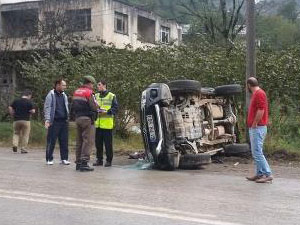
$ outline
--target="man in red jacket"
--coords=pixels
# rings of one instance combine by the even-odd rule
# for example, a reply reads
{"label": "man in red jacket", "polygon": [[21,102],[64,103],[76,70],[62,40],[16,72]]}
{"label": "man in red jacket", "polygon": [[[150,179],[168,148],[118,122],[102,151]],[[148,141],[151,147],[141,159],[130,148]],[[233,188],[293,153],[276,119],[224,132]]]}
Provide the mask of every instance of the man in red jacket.
{"label": "man in red jacket", "polygon": [[90,154],[93,141],[95,127],[94,129],[94,125],[95,116],[97,112],[98,106],[94,97],[93,92],[93,87],[96,82],[93,76],[85,76],[84,79],[83,86],[80,87],[74,92],[73,97],[72,110],[70,111],[74,114],[77,128],[76,149],[76,170],[80,170],[82,172],[95,170],[89,166],[88,163],[90,159]]}
{"label": "man in red jacket", "polygon": [[263,150],[263,146],[265,138],[267,133],[268,117],[268,102],[266,94],[263,90],[259,87],[257,79],[251,76],[247,81],[247,86],[250,93],[252,93],[250,104],[248,111],[248,116],[247,123],[249,128],[249,132],[251,147],[252,155],[256,165],[256,174],[251,177],[246,177],[248,180],[257,182],[258,183],[264,183],[272,181],[273,179],[270,167],[264,155]]}

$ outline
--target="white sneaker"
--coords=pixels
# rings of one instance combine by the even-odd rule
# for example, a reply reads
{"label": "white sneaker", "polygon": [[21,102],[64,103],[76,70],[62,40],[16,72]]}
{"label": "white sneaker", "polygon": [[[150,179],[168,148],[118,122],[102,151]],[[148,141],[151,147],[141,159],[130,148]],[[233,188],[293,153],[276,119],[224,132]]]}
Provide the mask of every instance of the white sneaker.
{"label": "white sneaker", "polygon": [[54,164],[53,160],[51,161],[47,161],[47,163],[45,164],[49,165],[53,165]]}
{"label": "white sneaker", "polygon": [[61,160],[61,164],[66,165],[70,165],[70,162],[67,160]]}

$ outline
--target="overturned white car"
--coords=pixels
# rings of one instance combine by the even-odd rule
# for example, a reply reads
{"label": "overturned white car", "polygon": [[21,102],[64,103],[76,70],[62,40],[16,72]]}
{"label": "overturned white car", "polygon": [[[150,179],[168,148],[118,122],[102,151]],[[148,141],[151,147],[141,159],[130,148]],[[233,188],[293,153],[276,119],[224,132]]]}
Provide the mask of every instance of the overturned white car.
{"label": "overturned white car", "polygon": [[234,96],[242,92],[241,86],[236,84],[220,86],[215,88],[201,88],[201,84],[197,81],[193,80],[176,80],[167,84],[159,83],[153,83],[142,93],[141,102],[141,127],[145,148],[146,156],[151,160],[153,160],[156,166],[161,169],[172,170],[178,168],[196,168],[211,162],[211,156],[223,151],[228,155],[236,155],[249,152],[249,146],[246,144],[237,144],[237,123],[236,110],[234,102]]}

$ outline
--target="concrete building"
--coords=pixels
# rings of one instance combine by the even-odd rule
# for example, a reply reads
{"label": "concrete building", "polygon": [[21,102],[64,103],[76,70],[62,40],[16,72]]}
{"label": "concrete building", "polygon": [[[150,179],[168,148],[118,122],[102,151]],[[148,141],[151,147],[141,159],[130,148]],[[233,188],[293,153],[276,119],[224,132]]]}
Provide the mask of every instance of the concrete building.
{"label": "concrete building", "polygon": [[39,46],[37,42],[49,35],[58,35],[63,32],[66,39],[68,35],[76,35],[81,38],[77,45],[88,46],[96,46],[103,42],[113,44],[120,49],[130,44],[134,49],[148,45],[152,46],[158,43],[171,43],[180,44],[182,33],[182,27],[173,20],[164,19],[153,13],[139,8],[122,1],[110,0],[12,0],[0,0],[0,36],[4,37],[9,40],[14,51],[29,50]]}
{"label": "concrete building", "polygon": [[[157,44],[179,44],[182,39],[182,27],[173,20],[164,19],[154,13],[124,2],[115,0],[0,0],[0,103],[6,104],[12,100],[17,83],[18,74],[13,63],[6,63],[10,60],[16,61],[14,54],[19,55],[26,51],[36,49],[48,49],[68,47],[96,47],[103,43],[115,45],[118,49],[129,45],[134,49],[141,47],[148,46],[153,47]],[[6,56],[9,51],[10,59]]]}

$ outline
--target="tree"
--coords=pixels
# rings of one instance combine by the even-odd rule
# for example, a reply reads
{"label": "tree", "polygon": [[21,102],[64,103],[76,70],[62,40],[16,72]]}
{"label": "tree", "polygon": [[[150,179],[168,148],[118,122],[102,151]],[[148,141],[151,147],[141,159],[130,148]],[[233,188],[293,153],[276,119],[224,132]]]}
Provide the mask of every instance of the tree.
{"label": "tree", "polygon": [[46,0],[41,3],[40,11],[42,15],[38,17],[37,26],[37,31],[35,35],[29,37],[25,37],[24,40],[28,42],[37,49],[41,49],[50,51],[50,53],[56,52],[60,49],[65,48],[78,48],[80,41],[87,38],[84,32],[77,32],[72,28],[76,27],[76,21],[72,18],[72,14],[67,11],[69,5],[72,4],[72,10],[77,11],[75,6],[80,4],[80,0]]}
{"label": "tree", "polygon": [[297,19],[300,13],[298,4],[297,3],[295,0],[289,0],[289,1],[279,7],[278,11],[278,15],[280,15],[289,20],[293,22],[295,22]]}
{"label": "tree", "polygon": [[14,63],[12,59],[12,51],[15,41],[15,40],[2,35],[1,37],[0,35],[0,121],[4,120],[8,115],[7,108],[14,96],[13,95],[15,88],[15,80],[11,77],[9,76]]}
{"label": "tree", "polygon": [[204,31],[209,37],[210,41],[214,43],[219,41],[227,43],[233,43],[237,37],[239,33],[244,27],[245,21],[242,14],[242,10],[245,0],[231,0],[231,4],[228,4],[226,0],[212,1],[214,0],[178,0],[178,4],[182,7],[181,14],[189,16],[196,26],[204,27]]}
{"label": "tree", "polygon": [[300,37],[299,24],[293,23],[291,21],[284,18],[280,16],[259,16],[257,20],[257,36],[261,42],[261,46],[264,48],[285,49],[293,45],[300,42]]}

